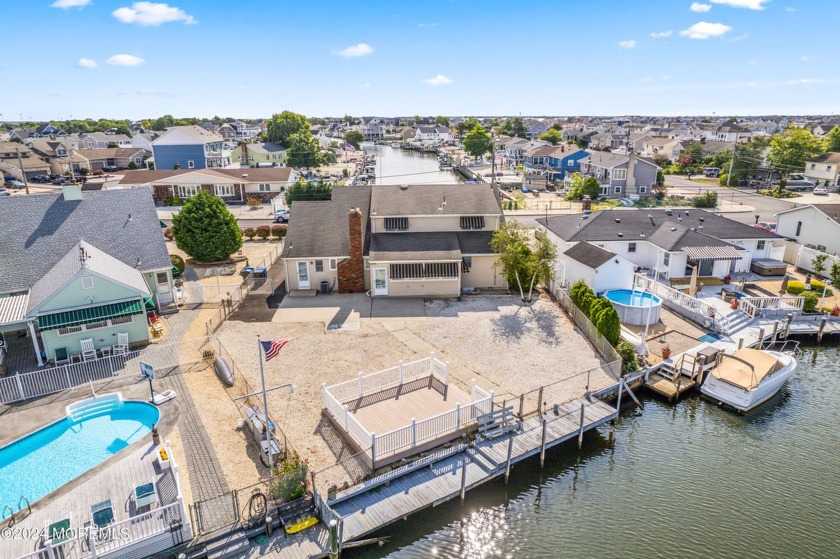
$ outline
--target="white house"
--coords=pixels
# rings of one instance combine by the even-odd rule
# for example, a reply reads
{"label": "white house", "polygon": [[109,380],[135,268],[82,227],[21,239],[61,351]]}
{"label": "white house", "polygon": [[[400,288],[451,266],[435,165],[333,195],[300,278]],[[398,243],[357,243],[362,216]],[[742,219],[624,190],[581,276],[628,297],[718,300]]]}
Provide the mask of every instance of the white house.
{"label": "white house", "polygon": [[791,239],[800,245],[833,255],[840,255],[840,204],[816,204],[812,205],[804,205],[781,211],[776,214],[778,218],[777,234],[783,237]]}
{"label": "white house", "polygon": [[628,289],[632,287],[635,265],[625,258],[605,249],[584,241],[575,244],[558,255],[555,268],[556,278],[563,285],[569,285],[581,279],[597,293],[615,289]]}
{"label": "white house", "polygon": [[807,161],[805,165],[805,176],[816,181],[820,184],[824,184],[827,180],[829,186],[840,186],[840,153],[834,152],[829,152]]}
{"label": "white house", "polygon": [[426,143],[440,143],[449,141],[451,138],[451,132],[449,128],[444,126],[420,126],[417,127],[414,139]]}

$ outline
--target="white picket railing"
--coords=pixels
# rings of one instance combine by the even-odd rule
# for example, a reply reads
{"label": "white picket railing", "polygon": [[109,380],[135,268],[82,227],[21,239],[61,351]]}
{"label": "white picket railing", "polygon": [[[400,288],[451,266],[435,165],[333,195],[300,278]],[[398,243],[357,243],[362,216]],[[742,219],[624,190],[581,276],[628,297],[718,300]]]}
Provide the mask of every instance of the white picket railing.
{"label": "white picket railing", "polygon": [[322,384],[324,397],[324,406],[328,411],[343,428],[343,430],[351,435],[356,441],[362,449],[366,449],[371,443],[371,434],[359,423],[354,414],[350,413],[348,406],[339,402]]}
{"label": "white picket railing", "polygon": [[700,316],[707,317],[710,322],[715,324],[720,332],[727,334],[729,330],[729,322],[727,318],[719,313],[715,307],[684,292],[658,282],[653,279],[640,274],[635,274],[633,290],[646,291],[674,304],[678,307]]}
{"label": "white picket railing", "polygon": [[783,296],[779,297],[744,297],[740,299],[741,310],[753,318],[760,316],[766,313],[779,314],[786,314],[792,312],[799,314],[803,309],[805,298],[796,296]]}
{"label": "white picket railing", "polygon": [[366,375],[360,373],[356,379],[325,387],[328,392],[340,403],[358,399],[370,394],[396,387],[411,381],[430,376],[434,376],[446,385],[448,381],[448,364],[440,361],[433,356],[408,363],[401,363],[394,367]]}

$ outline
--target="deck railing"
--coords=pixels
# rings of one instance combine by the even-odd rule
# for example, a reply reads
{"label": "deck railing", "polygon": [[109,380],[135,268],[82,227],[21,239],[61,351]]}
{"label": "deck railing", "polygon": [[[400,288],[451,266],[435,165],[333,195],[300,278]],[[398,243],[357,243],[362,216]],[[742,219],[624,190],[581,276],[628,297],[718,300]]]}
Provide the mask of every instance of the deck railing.
{"label": "deck railing", "polygon": [[426,377],[433,376],[445,384],[448,384],[448,364],[438,360],[433,353],[430,357],[407,363],[401,363],[394,367],[366,375],[360,373],[356,379],[329,386],[321,385],[326,395],[327,391],[340,403],[356,400],[366,395],[396,387],[411,381]]}
{"label": "deck railing", "polygon": [[715,307],[697,298],[640,274],[635,274],[633,289],[649,292],[679,308],[693,314],[695,319],[709,320],[709,324],[715,324],[718,330],[724,334],[729,334],[729,320],[720,314]]}
{"label": "deck railing", "polygon": [[764,315],[785,315],[791,312],[798,314],[803,310],[805,297],[787,296],[779,297],[744,297],[740,299],[741,309],[747,314],[753,318]]}

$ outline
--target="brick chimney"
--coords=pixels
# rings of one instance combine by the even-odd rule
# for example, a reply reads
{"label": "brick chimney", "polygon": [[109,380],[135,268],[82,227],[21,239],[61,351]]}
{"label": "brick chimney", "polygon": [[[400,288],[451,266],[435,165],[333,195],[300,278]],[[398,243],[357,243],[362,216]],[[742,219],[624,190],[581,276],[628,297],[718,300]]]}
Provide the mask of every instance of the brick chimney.
{"label": "brick chimney", "polygon": [[364,292],[364,269],[363,252],[364,238],[362,232],[362,215],[359,208],[351,208],[348,216],[349,236],[349,246],[350,258],[339,263],[337,271],[337,288],[339,293],[359,293]]}

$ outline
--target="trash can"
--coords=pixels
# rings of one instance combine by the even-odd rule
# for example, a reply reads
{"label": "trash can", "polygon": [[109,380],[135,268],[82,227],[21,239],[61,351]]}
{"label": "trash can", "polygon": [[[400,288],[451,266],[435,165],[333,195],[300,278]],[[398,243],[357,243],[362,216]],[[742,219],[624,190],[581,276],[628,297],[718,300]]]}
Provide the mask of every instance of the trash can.
{"label": "trash can", "polygon": [[320,283],[320,292],[323,294],[328,294],[329,292],[329,282],[323,279]]}

